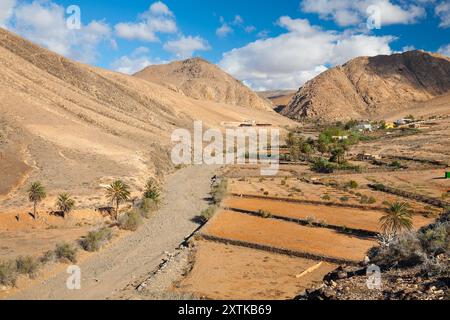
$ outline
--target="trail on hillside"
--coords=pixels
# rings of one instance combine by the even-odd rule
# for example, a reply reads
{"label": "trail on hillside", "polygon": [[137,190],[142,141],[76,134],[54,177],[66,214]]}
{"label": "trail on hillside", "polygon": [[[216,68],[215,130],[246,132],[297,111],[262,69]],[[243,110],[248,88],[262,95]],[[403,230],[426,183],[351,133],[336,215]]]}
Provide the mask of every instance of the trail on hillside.
{"label": "trail on hillside", "polygon": [[95,300],[104,299],[112,295],[134,280],[145,275],[157,267],[165,251],[173,251],[184,239],[198,228],[198,224],[192,221],[209,204],[205,200],[210,190],[210,179],[218,168],[214,166],[193,166],[178,171],[168,177],[165,185],[163,207],[137,231],[118,241],[110,247],[91,257],[79,265],[82,273],[81,290],[67,290],[66,281],[69,275],[65,273],[61,273],[35,285],[27,288],[15,295],[10,299],[73,299],[78,300],[91,299]]}

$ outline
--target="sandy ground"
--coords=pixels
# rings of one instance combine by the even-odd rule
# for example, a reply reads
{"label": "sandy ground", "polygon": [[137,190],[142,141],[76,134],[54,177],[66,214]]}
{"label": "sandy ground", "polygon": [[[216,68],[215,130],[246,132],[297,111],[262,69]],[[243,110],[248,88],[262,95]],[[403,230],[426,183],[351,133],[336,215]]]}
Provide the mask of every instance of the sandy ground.
{"label": "sandy ground", "polygon": [[[379,232],[379,219],[385,214],[379,211],[337,207],[312,205],[292,203],[271,200],[257,199],[230,198],[224,201],[223,205],[227,207],[247,210],[257,212],[261,210],[280,216],[305,220],[312,218],[330,225],[340,226],[344,226],[349,228]],[[413,219],[414,225],[416,229],[432,223],[434,219],[415,215]]]}
{"label": "sandy ground", "polygon": [[[257,250],[205,241],[199,241],[195,244],[197,248],[195,265],[190,274],[177,285],[176,292],[188,292],[200,297],[215,299],[249,300],[256,299],[291,299],[307,288],[311,287],[321,282],[324,275],[336,268],[335,265],[304,259],[275,254]],[[309,268],[311,272],[305,273]]]}
{"label": "sandy ground", "polygon": [[154,217],[149,220],[136,232],[130,234],[125,238],[97,254],[91,256],[80,264],[82,275],[82,290],[69,291],[66,287],[66,282],[68,275],[64,272],[55,274],[45,280],[37,281],[32,285],[11,297],[13,299],[104,299],[113,295],[135,279],[142,276],[156,268],[160,262],[164,252],[173,250],[182,242],[184,238],[192,233],[199,225],[192,220],[208,205],[205,200],[210,190],[210,178],[218,167],[212,166],[195,166],[180,170],[169,176],[165,185],[164,204]]}
{"label": "sandy ground", "polygon": [[[298,225],[294,223],[251,216],[229,211],[221,211],[212,219],[202,231],[203,234],[227,239],[236,240],[265,245],[280,248],[327,257],[359,262],[363,260],[368,250],[376,244],[376,241],[359,238],[355,236],[345,235],[329,229],[306,227]],[[329,246],[331,242],[334,246]]]}

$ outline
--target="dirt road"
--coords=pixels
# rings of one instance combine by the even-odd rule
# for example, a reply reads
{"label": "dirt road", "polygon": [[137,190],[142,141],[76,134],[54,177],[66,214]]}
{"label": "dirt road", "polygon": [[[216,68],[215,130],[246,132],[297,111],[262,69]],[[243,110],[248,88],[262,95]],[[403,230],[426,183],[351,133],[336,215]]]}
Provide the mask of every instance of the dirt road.
{"label": "dirt road", "polygon": [[137,232],[133,233],[80,264],[82,276],[81,289],[72,291],[66,288],[66,281],[69,275],[62,273],[26,289],[11,298],[16,299],[104,299],[110,297],[134,280],[145,275],[157,267],[165,251],[172,251],[189,235],[197,228],[198,224],[191,220],[209,205],[205,200],[210,190],[210,179],[218,168],[213,166],[195,166],[180,170],[169,176],[165,185],[163,206],[156,215],[146,222]]}

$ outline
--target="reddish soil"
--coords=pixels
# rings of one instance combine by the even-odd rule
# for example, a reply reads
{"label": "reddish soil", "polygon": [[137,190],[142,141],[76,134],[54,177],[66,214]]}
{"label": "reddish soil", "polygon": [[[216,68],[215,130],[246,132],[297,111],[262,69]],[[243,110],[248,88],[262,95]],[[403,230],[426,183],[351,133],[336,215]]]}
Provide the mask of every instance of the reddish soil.
{"label": "reddish soil", "polygon": [[174,289],[175,291],[188,292],[200,297],[205,297],[211,299],[222,299],[245,300],[260,299],[265,300],[280,299],[292,299],[307,288],[313,287],[321,283],[324,276],[337,267],[332,264],[319,262],[311,260],[270,253],[257,250],[205,241],[198,241],[194,267],[190,274]]}
{"label": "reddish soil", "polygon": [[[376,232],[380,232],[379,223],[379,219],[383,216],[383,212],[370,210],[364,211],[360,209],[347,208],[301,204],[292,203],[270,200],[257,199],[229,198],[224,201],[223,205],[227,207],[247,210],[256,212],[260,210],[281,216],[292,218],[305,220],[309,218],[331,225],[339,226]],[[420,216],[414,216],[414,225],[417,229],[428,224],[432,223],[433,219]]]}
{"label": "reddish soil", "polygon": [[367,251],[372,247],[376,245],[376,241],[358,238],[358,237],[341,234],[333,230],[322,228],[313,228],[301,226],[294,223],[281,221],[273,219],[266,219],[228,211],[221,211],[207,224],[202,233],[208,235],[234,240],[242,241],[270,246],[337,259],[343,259],[356,262],[363,260]]}

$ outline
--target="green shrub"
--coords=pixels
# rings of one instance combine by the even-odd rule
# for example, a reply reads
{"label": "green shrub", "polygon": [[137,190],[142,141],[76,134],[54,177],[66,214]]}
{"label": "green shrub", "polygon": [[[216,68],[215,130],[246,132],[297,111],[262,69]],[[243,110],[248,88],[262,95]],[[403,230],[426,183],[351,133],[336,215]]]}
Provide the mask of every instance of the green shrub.
{"label": "green shrub", "polygon": [[203,222],[205,223],[211,219],[215,214],[217,210],[217,207],[215,206],[211,206],[204,210],[203,210],[200,216]]}
{"label": "green shrub", "polygon": [[330,201],[331,199],[331,197],[330,196],[326,194],[327,195],[322,196],[322,199],[326,201]]}
{"label": "green shrub", "polygon": [[85,251],[92,252],[97,251],[104,245],[109,241],[112,239],[112,233],[111,229],[107,227],[103,227],[95,231],[92,231],[87,234],[87,236],[80,240],[80,245]]}
{"label": "green shrub", "polygon": [[271,218],[272,216],[273,215],[269,212],[263,210],[259,210],[258,212],[261,217],[265,219]]}
{"label": "green shrub", "polygon": [[430,255],[435,256],[446,252],[449,250],[450,240],[449,236],[450,226],[449,222],[443,223],[439,222],[429,227],[423,229],[419,232],[418,237],[425,252]]}
{"label": "green shrub", "polygon": [[68,243],[59,243],[61,244],[57,244],[55,251],[55,256],[58,261],[62,261],[66,260],[72,263],[76,263],[77,261],[77,251],[78,251],[76,247]]}
{"label": "green shrub", "polygon": [[37,274],[37,272],[39,268],[39,261],[36,259],[30,256],[22,257],[23,256],[16,258],[16,269],[19,274],[27,275],[31,278],[34,278]]}
{"label": "green shrub", "polygon": [[340,201],[343,202],[348,202],[349,201],[349,197],[345,196],[341,197],[340,196]]}
{"label": "green shrub", "polygon": [[125,230],[132,231],[136,231],[138,228],[142,223],[142,218],[141,214],[137,211],[133,210],[123,215],[119,218],[119,222],[118,224],[120,229]]}
{"label": "green shrub", "polygon": [[359,187],[358,183],[356,181],[352,180],[348,182],[345,185],[345,187],[352,189],[355,189]]}
{"label": "green shrub", "polygon": [[369,196],[368,203],[369,204],[375,204],[377,202],[376,197],[375,199],[372,195],[370,198]]}
{"label": "green shrub", "polygon": [[0,262],[0,284],[6,286],[15,286],[16,284],[18,274],[17,273],[16,265],[14,261],[9,261],[5,262]]}
{"label": "green shrub", "polygon": [[322,158],[321,158],[314,160],[310,166],[311,170],[318,173],[333,173],[335,168],[335,165],[326,160]]}
{"label": "green shrub", "polygon": [[263,196],[268,196],[269,194],[268,190],[267,192],[266,190],[263,194],[265,195]]}

